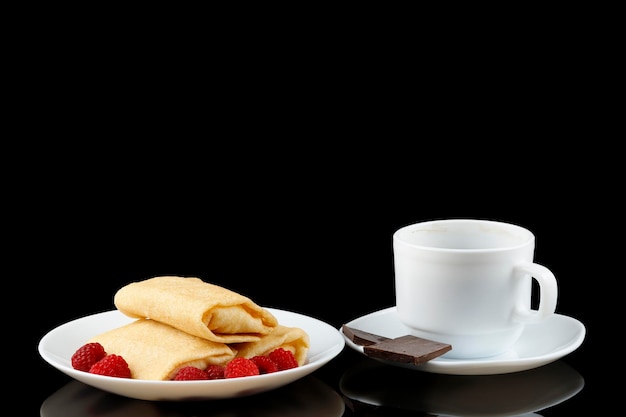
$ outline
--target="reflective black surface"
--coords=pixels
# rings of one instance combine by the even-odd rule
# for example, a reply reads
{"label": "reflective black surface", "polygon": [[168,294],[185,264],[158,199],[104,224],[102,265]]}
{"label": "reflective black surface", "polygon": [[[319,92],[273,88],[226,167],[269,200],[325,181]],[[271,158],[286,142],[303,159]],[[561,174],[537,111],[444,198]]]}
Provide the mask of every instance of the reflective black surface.
{"label": "reflective black surface", "polygon": [[[442,415],[449,416],[557,416],[572,415],[591,401],[588,382],[565,358],[532,370],[508,374],[476,376],[462,376],[425,373],[385,365],[350,351],[345,351],[330,364],[313,374],[279,389],[252,396],[225,400],[188,402],[155,402],[131,399],[104,392],[76,381],[60,381],[40,403],[40,415],[47,417],[67,417],[90,416],[98,417],[147,416],[153,417],[250,416],[291,416],[334,417],[361,416],[365,417]],[[46,387],[53,387],[53,383],[47,383]]]}
{"label": "reflective black surface", "polygon": [[[209,175],[201,190],[172,183],[154,165],[152,172],[160,172],[148,192],[139,178],[121,194],[101,183],[92,183],[94,192],[77,187],[57,195],[24,226],[19,244],[25,249],[15,297],[35,319],[13,315],[21,328],[29,328],[22,350],[27,352],[29,374],[19,384],[29,392],[25,415],[64,416],[337,416],[506,415],[561,416],[578,414],[582,409],[604,411],[613,400],[604,373],[619,376],[620,359],[608,353],[616,349],[610,334],[600,334],[610,305],[599,283],[612,270],[611,258],[599,256],[593,238],[601,239],[590,227],[573,229],[566,210],[577,206],[553,199],[551,204],[520,206],[519,199],[479,201],[487,192],[456,203],[442,203],[432,194],[419,192],[418,182],[411,195],[387,188],[372,175],[357,180],[348,175],[330,181],[300,180],[298,187],[275,186],[285,175],[246,178],[248,182],[226,185]],[[165,274],[197,276],[249,296],[261,305],[299,312],[324,321],[337,328],[348,321],[394,304],[394,291],[391,236],[396,229],[409,223],[440,217],[476,217],[508,221],[528,227],[537,236],[535,261],[551,268],[560,284],[557,312],[574,317],[586,325],[587,336],[580,348],[549,366],[517,375],[462,377],[427,374],[379,365],[346,347],[336,359],[296,384],[250,398],[198,403],[150,403],[118,397],[78,384],[44,362],[37,352],[37,342],[48,331],[66,321],[113,308],[113,293],[128,282]]]}

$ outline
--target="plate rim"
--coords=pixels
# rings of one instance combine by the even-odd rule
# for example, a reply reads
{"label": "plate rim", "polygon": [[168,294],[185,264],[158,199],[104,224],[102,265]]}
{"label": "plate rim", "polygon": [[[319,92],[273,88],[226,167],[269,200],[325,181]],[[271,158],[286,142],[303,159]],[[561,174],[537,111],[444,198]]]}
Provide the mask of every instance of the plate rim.
{"label": "plate rim", "polygon": [[[532,369],[555,361],[574,351],[581,346],[586,336],[586,328],[583,323],[573,317],[558,313],[553,313],[557,320],[564,320],[571,321],[576,327],[576,332],[572,333],[572,338],[569,342],[543,355],[520,358],[501,358],[473,360],[467,359],[435,358],[421,365],[402,364],[394,362],[377,359],[387,364],[425,372],[455,375],[489,375],[509,373]],[[397,309],[395,305],[371,312],[355,318],[346,323],[347,326],[353,326],[355,322],[363,321],[376,316],[391,314],[395,315]],[[345,340],[347,346],[365,356],[363,347],[355,344],[344,334],[342,327],[338,329]],[[541,326],[541,322],[531,326]]]}
{"label": "plate rim", "polygon": [[[70,361],[70,358],[57,357],[56,353],[50,350],[49,342],[52,338],[69,327],[78,325],[78,321],[86,321],[100,319],[110,314],[112,320],[118,320],[129,323],[137,319],[125,315],[117,309],[106,310],[79,317],[66,321],[47,331],[39,340],[37,347],[38,353],[45,362],[75,380],[105,391],[135,399],[172,401],[193,399],[208,400],[229,398],[254,394],[278,388],[295,381],[313,372],[326,364],[340,354],[345,346],[345,338],[335,327],[322,320],[299,312],[271,307],[264,307],[275,315],[286,316],[279,320],[281,324],[292,319],[298,320],[317,326],[324,331],[324,336],[328,338],[328,346],[319,352],[307,352],[307,362],[296,368],[285,370],[279,373],[265,374],[252,377],[223,380],[193,381],[159,381],[128,379],[113,379],[109,377],[82,372],[74,369],[61,361]],[[184,386],[192,387],[196,390],[200,387],[229,387],[246,386],[244,390],[235,390],[230,394],[217,394],[210,392],[203,396],[191,398],[177,393]],[[167,387],[169,394],[162,398],[155,395],[138,395],[133,392],[140,389],[142,385],[151,389],[158,387]],[[98,332],[119,327],[113,324],[106,329],[97,330]],[[118,386],[115,390],[108,389],[109,385]],[[130,387],[132,392],[126,392],[123,387]],[[299,326],[309,333],[311,328],[307,331],[306,326]],[[172,386],[178,389],[171,390]]]}

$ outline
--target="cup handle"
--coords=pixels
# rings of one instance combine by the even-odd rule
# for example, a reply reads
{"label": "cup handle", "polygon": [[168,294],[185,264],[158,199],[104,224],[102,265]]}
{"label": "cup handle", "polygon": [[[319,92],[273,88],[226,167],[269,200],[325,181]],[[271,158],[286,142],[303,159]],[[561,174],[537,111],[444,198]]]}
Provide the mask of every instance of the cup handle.
{"label": "cup handle", "polygon": [[520,279],[529,275],[536,280],[539,285],[539,304],[537,310],[530,309],[526,306],[518,305],[513,314],[513,319],[520,322],[529,323],[538,322],[553,314],[556,308],[558,293],[558,288],[556,279],[553,273],[547,268],[538,264],[529,262],[525,262],[515,266],[515,276]]}

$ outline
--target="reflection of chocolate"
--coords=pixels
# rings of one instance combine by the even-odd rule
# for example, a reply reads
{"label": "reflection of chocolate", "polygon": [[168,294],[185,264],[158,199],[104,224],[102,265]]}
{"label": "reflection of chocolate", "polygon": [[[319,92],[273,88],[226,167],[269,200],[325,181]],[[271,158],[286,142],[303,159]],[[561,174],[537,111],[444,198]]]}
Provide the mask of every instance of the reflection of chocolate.
{"label": "reflection of chocolate", "polygon": [[310,375],[277,389],[245,397],[229,399],[198,401],[154,401],[138,400],[112,394],[75,381],[70,382],[46,399],[41,407],[41,417],[129,417],[227,417],[240,416],[253,417],[288,416],[299,417],[341,417],[346,409],[342,397],[327,385],[316,378]]}
{"label": "reflection of chocolate", "polygon": [[356,329],[343,325],[342,329],[345,335],[354,343],[363,347],[364,354],[373,358],[417,365],[426,362],[439,356],[451,350],[451,345],[430,340],[410,335],[402,336],[397,338],[391,339],[371,333]]}
{"label": "reflection of chocolate", "polygon": [[510,416],[539,411],[558,404],[576,395],[584,387],[584,381],[581,375],[561,360],[534,369],[506,374],[486,375],[451,375],[428,373],[405,368],[386,365],[376,361],[365,359],[344,373],[340,382],[340,389],[351,408],[365,405],[380,411],[387,410],[408,410],[437,415]]}

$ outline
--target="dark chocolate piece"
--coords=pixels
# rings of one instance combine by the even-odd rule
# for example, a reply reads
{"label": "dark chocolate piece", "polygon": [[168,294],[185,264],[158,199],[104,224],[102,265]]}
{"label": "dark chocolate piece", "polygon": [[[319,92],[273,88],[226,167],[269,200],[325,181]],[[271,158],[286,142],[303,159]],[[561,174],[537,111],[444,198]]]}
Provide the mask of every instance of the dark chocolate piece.
{"label": "dark chocolate piece", "polygon": [[342,328],[344,335],[354,343],[360,346],[366,346],[378,343],[386,340],[390,340],[389,338],[382,336],[370,333],[343,325]]}
{"label": "dark chocolate piece", "polygon": [[373,358],[417,365],[426,362],[443,354],[452,349],[451,345],[417,337],[410,335],[400,337],[386,340],[363,347],[365,355]]}

